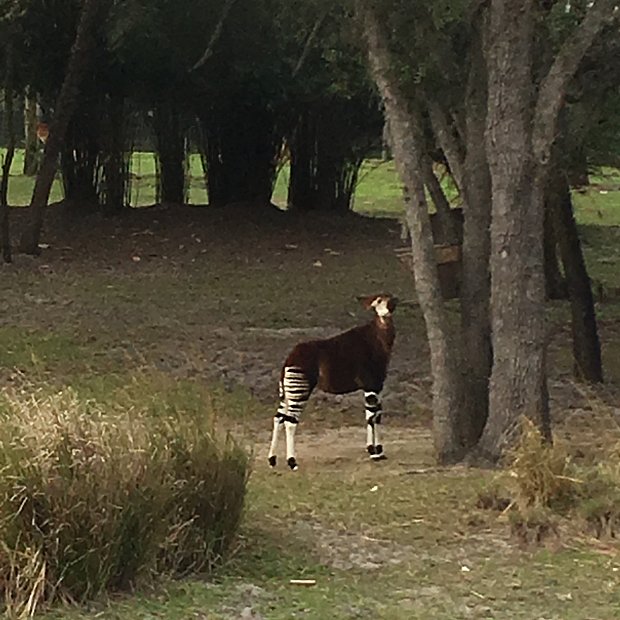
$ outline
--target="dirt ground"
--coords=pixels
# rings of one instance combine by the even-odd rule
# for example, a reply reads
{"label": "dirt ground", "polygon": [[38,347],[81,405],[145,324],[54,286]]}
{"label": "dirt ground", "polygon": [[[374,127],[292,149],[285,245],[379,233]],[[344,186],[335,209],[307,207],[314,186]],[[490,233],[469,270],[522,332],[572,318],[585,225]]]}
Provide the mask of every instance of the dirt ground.
{"label": "dirt ground", "polygon": [[[216,379],[231,389],[240,385],[266,404],[274,403],[280,363],[292,345],[302,339],[326,336],[365,320],[354,299],[356,295],[389,290],[404,299],[415,300],[411,276],[393,254],[402,245],[399,222],[349,215],[341,218],[292,216],[275,208],[259,210],[240,205],[221,209],[200,207],[134,209],[120,218],[68,215],[61,206],[50,207],[39,258],[17,255],[13,266],[4,266],[1,272],[9,293],[0,300],[0,324],[66,333],[86,346],[105,347],[108,358],[134,358],[176,375]],[[396,311],[397,338],[383,408],[399,417],[414,415],[427,423],[430,400],[429,360],[422,317],[417,307]],[[591,393],[586,394],[571,381],[570,332],[566,303],[553,306],[550,317],[550,387],[553,409],[558,414],[568,409],[587,407]],[[614,303],[605,307],[598,319],[609,381],[596,395],[611,403],[617,398],[620,379],[620,315]],[[328,406],[332,411],[360,416],[359,395],[340,397],[314,395],[315,410]],[[13,234],[16,239],[28,215],[25,208],[13,214]]]}

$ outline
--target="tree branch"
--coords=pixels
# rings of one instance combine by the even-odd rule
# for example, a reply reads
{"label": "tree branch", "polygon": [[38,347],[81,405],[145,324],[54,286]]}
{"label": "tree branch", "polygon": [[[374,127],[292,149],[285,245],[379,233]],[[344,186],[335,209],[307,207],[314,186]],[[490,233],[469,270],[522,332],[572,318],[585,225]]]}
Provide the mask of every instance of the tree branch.
{"label": "tree branch", "polygon": [[199,60],[194,64],[190,70],[191,73],[203,66],[210,58],[213,54],[214,49],[221,35],[225,21],[230,11],[236,0],[227,0],[223,7],[219,20],[214,30],[206,48],[205,51]]}
{"label": "tree branch", "polygon": [[293,78],[297,77],[309,54],[313,43],[319,31],[329,12],[329,10],[325,10],[317,19],[307,39],[300,57],[292,73]]}
{"label": "tree branch", "polygon": [[464,160],[459,143],[450,126],[449,119],[442,107],[434,100],[427,97],[429,114],[432,127],[440,147],[444,153],[459,190],[462,191],[464,184],[463,168]]}
{"label": "tree branch", "polygon": [[550,158],[550,151],[556,136],[557,119],[564,100],[569,83],[575,74],[586,53],[602,30],[619,16],[618,0],[596,0],[574,33],[562,46],[540,87],[535,109],[532,141],[535,158],[540,163],[546,164]]}
{"label": "tree branch", "polygon": [[423,161],[424,171],[424,182],[432,200],[437,212],[438,213],[445,217],[449,217],[451,209],[451,207],[439,180],[434,172],[432,162],[427,156]]}

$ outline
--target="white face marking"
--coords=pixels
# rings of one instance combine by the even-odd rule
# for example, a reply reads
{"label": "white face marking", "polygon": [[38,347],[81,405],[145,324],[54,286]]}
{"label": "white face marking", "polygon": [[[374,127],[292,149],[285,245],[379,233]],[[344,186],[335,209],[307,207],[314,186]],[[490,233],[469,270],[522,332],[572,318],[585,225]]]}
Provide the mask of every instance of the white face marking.
{"label": "white face marking", "polygon": [[388,307],[388,299],[384,297],[378,297],[372,302],[371,306],[375,309],[376,314],[380,317],[384,317],[390,315],[391,313]]}

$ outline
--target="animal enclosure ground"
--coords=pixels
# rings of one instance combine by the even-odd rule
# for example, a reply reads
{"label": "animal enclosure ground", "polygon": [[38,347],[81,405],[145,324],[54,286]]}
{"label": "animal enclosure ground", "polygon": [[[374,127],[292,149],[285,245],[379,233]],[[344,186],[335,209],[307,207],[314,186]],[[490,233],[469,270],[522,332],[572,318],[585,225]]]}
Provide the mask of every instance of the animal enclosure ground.
{"label": "animal enclosure ground", "polygon": [[[366,319],[354,297],[385,290],[413,300],[412,281],[392,252],[401,244],[399,222],[389,219],[302,217],[274,211],[190,208],[137,210],[117,220],[90,216],[71,221],[53,206],[43,241],[49,246],[38,260],[18,255],[14,265],[1,267],[0,330],[0,381],[7,387],[28,378],[45,391],[69,385],[84,396],[109,401],[140,372],[166,374],[181,382],[209,384],[221,419],[256,455],[239,549],[212,581],[195,579],[160,584],[157,588],[95,604],[91,609],[53,611],[48,617],[130,619],[331,618],[442,619],[492,618],[584,620],[620,618],[620,558],[615,541],[589,541],[575,530],[539,549],[521,549],[510,539],[505,515],[476,508],[478,493],[496,477],[496,473],[460,468],[437,470],[433,467],[429,414],[430,392],[429,365],[422,318],[416,306],[399,308],[395,316],[397,339],[385,397],[385,444],[389,460],[371,464],[365,452],[364,416],[361,395],[339,398],[314,395],[298,431],[299,472],[267,469],[266,459],[279,367],[290,346],[301,337],[327,335]],[[599,307],[608,385],[593,394],[584,394],[571,380],[569,311],[564,303],[551,306],[551,395],[558,436],[570,438],[572,449],[595,455],[600,441],[616,441],[620,377],[620,301],[613,296]],[[610,288],[620,287],[620,227],[594,225],[589,214],[585,237],[592,276]],[[13,210],[13,224],[17,230],[24,224],[25,210]],[[293,586],[289,580],[316,579],[315,587]]]}

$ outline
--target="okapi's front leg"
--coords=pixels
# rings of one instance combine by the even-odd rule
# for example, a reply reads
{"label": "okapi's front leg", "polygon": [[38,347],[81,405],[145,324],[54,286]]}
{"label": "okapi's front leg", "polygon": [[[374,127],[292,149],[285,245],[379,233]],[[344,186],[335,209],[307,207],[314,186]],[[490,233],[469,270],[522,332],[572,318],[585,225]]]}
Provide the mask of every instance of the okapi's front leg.
{"label": "okapi's front leg", "polygon": [[371,391],[364,391],[365,407],[365,413],[367,428],[367,450],[372,460],[381,460],[386,459],[379,436],[379,428],[381,421],[382,409],[379,392]]}

